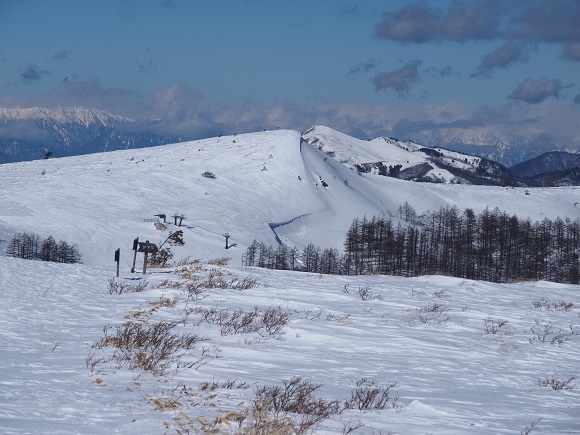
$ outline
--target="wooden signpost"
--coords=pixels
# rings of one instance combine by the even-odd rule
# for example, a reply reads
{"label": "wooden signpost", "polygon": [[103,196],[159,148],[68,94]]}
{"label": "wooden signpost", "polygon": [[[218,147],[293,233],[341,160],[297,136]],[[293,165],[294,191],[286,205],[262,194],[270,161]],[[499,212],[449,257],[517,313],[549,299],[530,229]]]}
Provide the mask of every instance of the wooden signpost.
{"label": "wooden signpost", "polygon": [[138,244],[138,248],[136,252],[144,252],[143,274],[146,274],[146,270],[147,264],[148,254],[154,254],[158,252],[158,248],[156,244],[148,242],[150,241],[146,239],[146,242],[137,242]]}

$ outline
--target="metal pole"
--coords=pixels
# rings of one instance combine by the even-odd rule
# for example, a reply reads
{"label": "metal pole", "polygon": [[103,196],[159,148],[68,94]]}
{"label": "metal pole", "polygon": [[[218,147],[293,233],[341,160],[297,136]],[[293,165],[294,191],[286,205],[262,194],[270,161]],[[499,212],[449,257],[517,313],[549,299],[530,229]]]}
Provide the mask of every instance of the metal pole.
{"label": "metal pole", "polygon": [[119,273],[120,257],[120,248],[118,248],[115,252],[115,260],[117,264],[116,269],[116,276],[119,277]]}
{"label": "metal pole", "polygon": [[[148,253],[145,249],[144,257],[143,270],[143,274],[146,274],[147,263],[148,257]],[[146,240],[146,243],[149,243],[149,240]]]}

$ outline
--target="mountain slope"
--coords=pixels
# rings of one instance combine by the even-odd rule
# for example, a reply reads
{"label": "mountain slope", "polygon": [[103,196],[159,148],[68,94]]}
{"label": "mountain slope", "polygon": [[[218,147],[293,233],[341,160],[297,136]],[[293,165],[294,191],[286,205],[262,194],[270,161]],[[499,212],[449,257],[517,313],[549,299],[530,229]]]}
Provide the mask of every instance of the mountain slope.
{"label": "mountain slope", "polygon": [[548,152],[550,153],[545,153],[532,159],[520,163],[510,168],[511,171],[518,176],[531,178],[538,175],[550,172],[557,172],[575,168],[580,168],[580,155],[563,152]]}
{"label": "mountain slope", "polygon": [[[353,218],[395,212],[406,200],[419,214],[446,205],[457,205],[461,210],[468,207],[479,213],[487,206],[534,219],[577,216],[580,190],[574,187],[526,189],[480,186],[415,183],[377,175],[357,172],[302,140],[299,131],[280,130],[194,141],[142,149],[0,165],[0,240],[9,240],[16,232],[34,232],[43,238],[52,235],[55,239],[77,244],[86,264],[110,264],[114,250],[120,246],[125,263],[130,263],[129,255],[134,237],[159,243],[175,228],[171,216],[176,213],[185,215],[184,232],[185,246],[174,248],[176,259],[189,255],[205,258],[227,255],[238,260],[254,239],[275,245],[281,240],[289,247],[303,248],[309,243],[342,249],[344,236]],[[166,231],[158,231],[150,220],[158,213],[166,213],[169,225]],[[224,250],[226,232],[230,233],[232,248]],[[203,177],[204,172],[212,172],[216,178]],[[341,134],[328,130],[339,139]],[[1,243],[0,252],[7,246]]]}

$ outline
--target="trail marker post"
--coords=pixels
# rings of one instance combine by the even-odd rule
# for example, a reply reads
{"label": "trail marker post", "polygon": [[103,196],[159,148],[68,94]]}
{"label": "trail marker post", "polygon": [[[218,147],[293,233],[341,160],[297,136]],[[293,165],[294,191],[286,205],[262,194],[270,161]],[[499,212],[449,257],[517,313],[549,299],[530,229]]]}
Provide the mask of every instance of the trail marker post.
{"label": "trail marker post", "polygon": [[158,252],[158,248],[154,243],[150,243],[147,239],[146,242],[138,242],[139,247],[138,248],[137,252],[142,252],[144,253],[143,274],[146,274],[146,270],[147,264],[148,254],[154,254]]}
{"label": "trail marker post", "polygon": [[[186,219],[187,218],[183,215],[182,214],[180,215],[176,213],[173,216],[175,225],[178,226],[182,226],[182,223],[184,219]],[[178,224],[178,220],[179,218],[179,222]]]}
{"label": "trail marker post", "polygon": [[134,273],[135,271],[136,258],[137,254],[139,238],[135,238],[133,242],[133,247],[134,255],[133,264],[131,269],[131,273]]}
{"label": "trail marker post", "polygon": [[229,233],[225,232],[227,233],[224,233],[223,235],[225,238],[225,248],[226,250],[229,249],[228,240],[229,242],[229,237],[230,237]]}
{"label": "trail marker post", "polygon": [[120,255],[120,248],[118,248],[115,252],[115,262],[117,263],[116,268],[116,277],[119,277],[119,273]]}

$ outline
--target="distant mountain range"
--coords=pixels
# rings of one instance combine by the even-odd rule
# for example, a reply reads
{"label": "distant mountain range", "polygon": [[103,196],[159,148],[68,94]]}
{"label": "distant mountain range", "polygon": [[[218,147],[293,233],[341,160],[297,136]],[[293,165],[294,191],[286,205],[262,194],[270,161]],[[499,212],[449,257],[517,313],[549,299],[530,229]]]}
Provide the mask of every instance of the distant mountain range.
{"label": "distant mountain range", "polygon": [[48,152],[54,157],[62,157],[125,149],[140,148],[178,142],[186,139],[178,136],[162,136],[152,132],[155,121],[138,121],[108,113],[97,109],[69,108],[50,109],[38,108],[0,108],[0,164],[4,163],[42,159]]}
{"label": "distant mountain range", "polygon": [[514,135],[499,136],[482,129],[476,129],[467,131],[458,129],[450,129],[446,130],[435,130],[429,134],[410,135],[409,140],[434,148],[442,148],[459,151],[463,153],[477,155],[500,163],[507,167],[511,167],[519,163],[536,157],[546,152],[559,151],[571,153],[577,153],[578,151],[554,140],[554,139],[541,134],[529,137]]}
{"label": "distant mountain range", "polygon": [[[377,138],[367,141],[357,139],[335,132],[331,134],[323,127],[313,127],[303,134],[305,140],[361,172],[372,172],[401,179],[429,182],[496,185],[531,186],[553,186],[580,185],[580,155],[557,150],[562,147],[538,137],[533,148],[527,138],[512,138],[510,143],[483,132],[470,135],[455,133],[444,136],[440,133],[434,137],[422,136],[420,141],[400,140],[389,138]],[[125,149],[142,148],[180,142],[193,138],[158,134],[156,127],[158,120],[136,120],[108,113],[97,109],[71,108],[38,108],[0,108],[0,164],[21,161],[35,160],[47,157],[62,157]]]}

